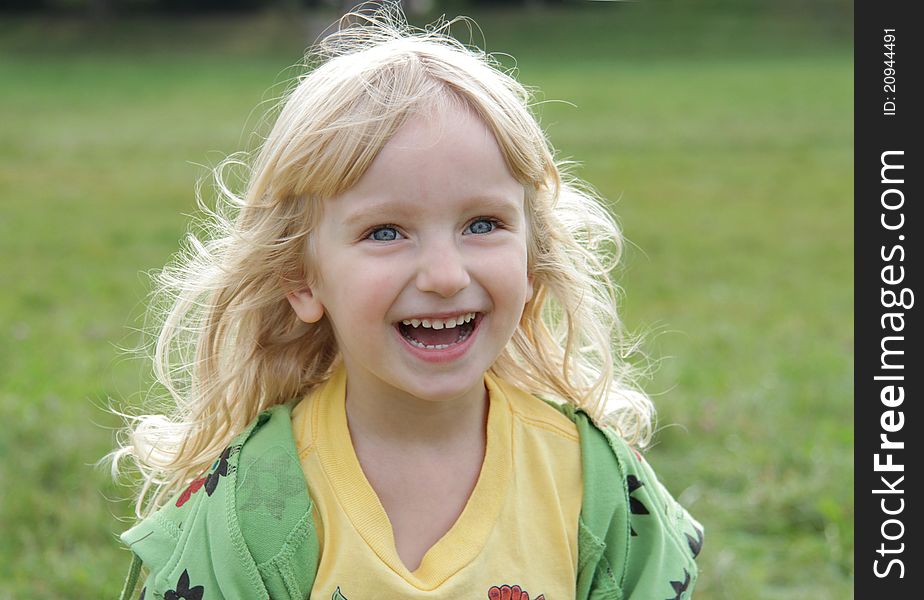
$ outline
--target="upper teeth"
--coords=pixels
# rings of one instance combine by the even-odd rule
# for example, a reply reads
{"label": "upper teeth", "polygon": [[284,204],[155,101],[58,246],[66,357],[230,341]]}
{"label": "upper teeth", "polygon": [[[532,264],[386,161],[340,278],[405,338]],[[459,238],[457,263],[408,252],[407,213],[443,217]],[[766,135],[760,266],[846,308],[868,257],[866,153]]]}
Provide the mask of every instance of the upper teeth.
{"label": "upper teeth", "polygon": [[475,319],[476,313],[472,312],[447,319],[406,319],[402,321],[403,324],[415,327],[422,326],[426,328],[440,329],[447,328],[452,328]]}

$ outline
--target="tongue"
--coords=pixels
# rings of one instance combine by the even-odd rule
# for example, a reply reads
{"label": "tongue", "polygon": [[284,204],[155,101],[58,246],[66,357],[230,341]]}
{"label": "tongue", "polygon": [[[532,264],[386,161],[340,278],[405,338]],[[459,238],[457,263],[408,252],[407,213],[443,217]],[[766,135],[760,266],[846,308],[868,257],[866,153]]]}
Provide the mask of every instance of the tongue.
{"label": "tongue", "polygon": [[407,336],[425,345],[445,345],[455,343],[459,335],[459,331],[458,327],[446,328],[438,330],[430,328],[418,327],[419,328],[407,327],[405,329]]}

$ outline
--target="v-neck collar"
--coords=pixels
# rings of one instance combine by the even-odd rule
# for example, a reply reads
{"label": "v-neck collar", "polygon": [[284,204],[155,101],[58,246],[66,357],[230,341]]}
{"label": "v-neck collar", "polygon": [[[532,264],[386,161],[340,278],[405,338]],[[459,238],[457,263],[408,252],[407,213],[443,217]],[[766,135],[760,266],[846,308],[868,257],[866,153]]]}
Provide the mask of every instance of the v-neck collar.
{"label": "v-neck collar", "polygon": [[498,517],[508,486],[512,462],[510,409],[504,392],[488,374],[484,376],[489,398],[485,456],[477,482],[464,508],[454,524],[426,553],[417,569],[411,573],[398,556],[390,521],[377,495],[363,472],[351,440],[345,408],[346,376],[343,366],[335,371],[313,403],[313,419],[319,460],[336,494],[337,500],[357,531],[378,557],[396,573],[420,590],[433,590],[468,564],[481,552]]}

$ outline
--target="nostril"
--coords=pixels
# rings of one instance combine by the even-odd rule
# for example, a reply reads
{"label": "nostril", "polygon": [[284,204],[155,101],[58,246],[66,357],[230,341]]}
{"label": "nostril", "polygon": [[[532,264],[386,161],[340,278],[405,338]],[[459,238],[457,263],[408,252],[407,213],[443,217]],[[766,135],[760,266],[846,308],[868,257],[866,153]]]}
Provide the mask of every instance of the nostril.
{"label": "nostril", "polygon": [[423,266],[419,271],[416,282],[417,288],[422,291],[436,293],[443,297],[451,297],[468,286],[471,280],[467,270],[460,260],[452,259],[444,255],[436,257]]}

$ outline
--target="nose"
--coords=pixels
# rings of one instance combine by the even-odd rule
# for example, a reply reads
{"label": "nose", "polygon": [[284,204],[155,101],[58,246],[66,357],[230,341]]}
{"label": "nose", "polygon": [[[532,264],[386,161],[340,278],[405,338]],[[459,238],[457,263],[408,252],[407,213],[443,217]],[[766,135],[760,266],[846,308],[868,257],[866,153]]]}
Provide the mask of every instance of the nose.
{"label": "nose", "polygon": [[471,280],[464,258],[458,248],[452,242],[443,244],[432,244],[421,249],[416,282],[417,287],[420,291],[436,293],[445,298],[451,297],[467,287]]}

